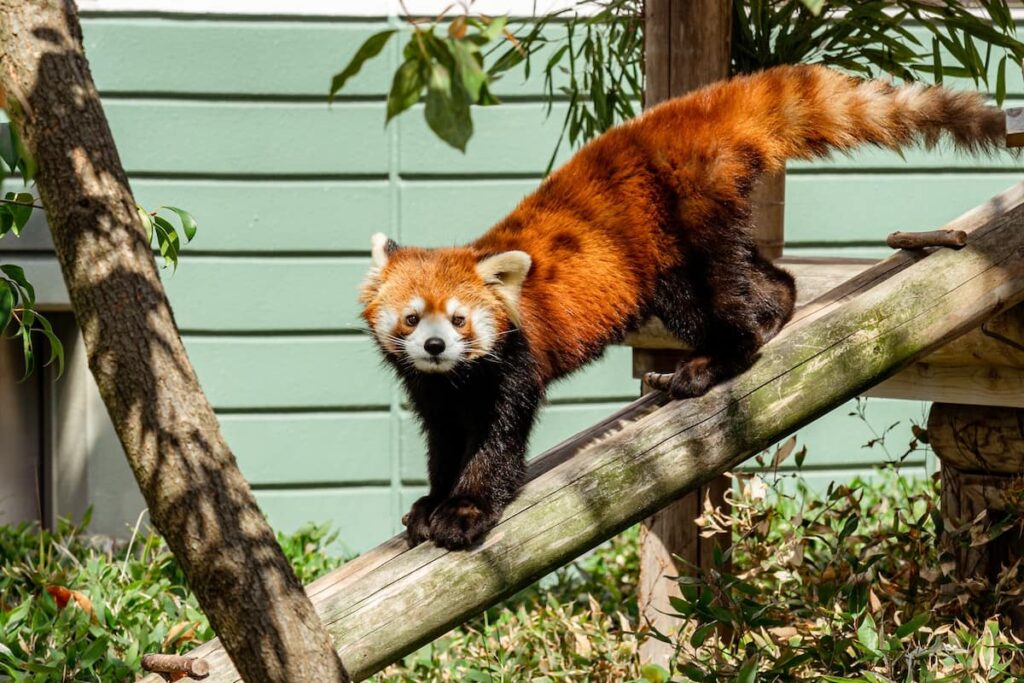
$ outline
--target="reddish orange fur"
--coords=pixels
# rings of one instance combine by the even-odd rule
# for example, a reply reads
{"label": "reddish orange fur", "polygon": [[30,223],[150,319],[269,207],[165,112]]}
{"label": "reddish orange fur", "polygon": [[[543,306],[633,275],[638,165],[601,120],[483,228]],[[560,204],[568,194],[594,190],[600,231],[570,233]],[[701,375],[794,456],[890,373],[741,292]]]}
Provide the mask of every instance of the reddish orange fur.
{"label": "reddish orange fur", "polygon": [[[716,85],[663,104],[590,142],[486,234],[465,247],[436,250],[400,248],[380,234],[373,239],[374,264],[362,291],[366,320],[402,381],[427,438],[430,493],[416,502],[404,520],[412,544],[428,538],[445,548],[461,548],[476,542],[494,523],[518,489],[525,473],[526,442],[547,384],[589,362],[646,315],[657,314],[671,332],[696,348],[694,357],[678,365],[667,391],[674,398],[694,397],[751,366],[759,349],[791,316],[795,295],[793,278],[759,256],[749,234],[749,193],[760,173],[781,169],[786,159],[814,157],[864,144],[898,148],[919,142],[930,146],[945,132],[965,151],[992,148],[1003,139],[1003,116],[975,94],[854,79],[820,66],[782,67]],[[477,315],[480,330],[462,323]]]}
{"label": "reddish orange fur", "polygon": [[[479,303],[493,298],[472,266],[481,256],[519,249],[531,255],[533,264],[523,287],[518,311],[543,384],[581,366],[644,314],[641,303],[652,298],[660,274],[686,263],[687,253],[680,245],[715,240],[724,223],[747,216],[749,188],[761,173],[780,170],[787,159],[806,159],[867,144],[897,149],[919,142],[932,146],[943,131],[967,151],[992,148],[1003,139],[1003,116],[978,94],[860,80],[820,66],[785,66],[719,83],[660,105],[590,142],[519,204],[512,213],[467,247],[441,250],[399,249],[381,274],[381,280],[400,279],[389,283],[388,299],[400,300],[416,291],[442,299],[453,295]],[[373,287],[364,292],[367,320],[373,320],[378,300]],[[501,330],[508,329],[508,318],[501,315]]]}

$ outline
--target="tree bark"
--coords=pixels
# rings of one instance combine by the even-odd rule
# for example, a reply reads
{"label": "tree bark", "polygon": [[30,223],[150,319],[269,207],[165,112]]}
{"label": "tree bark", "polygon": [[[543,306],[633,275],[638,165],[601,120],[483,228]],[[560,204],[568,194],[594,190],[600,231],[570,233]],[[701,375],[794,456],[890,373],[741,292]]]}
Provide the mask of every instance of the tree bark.
{"label": "tree bark", "polygon": [[348,681],[348,677],[315,610],[280,549],[226,443],[185,352],[84,54],[76,7],[70,0],[0,0],[0,91],[7,92],[6,106],[37,166],[36,182],[47,213],[55,249],[86,346],[89,364],[156,528],[163,534],[237,669],[246,681]]}

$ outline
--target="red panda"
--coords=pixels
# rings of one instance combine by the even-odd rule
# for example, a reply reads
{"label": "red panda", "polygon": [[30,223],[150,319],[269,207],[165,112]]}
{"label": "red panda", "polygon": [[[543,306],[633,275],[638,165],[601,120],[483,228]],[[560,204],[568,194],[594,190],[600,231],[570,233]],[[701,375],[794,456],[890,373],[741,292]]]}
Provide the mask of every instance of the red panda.
{"label": "red panda", "polygon": [[759,255],[750,237],[750,191],[759,175],[780,170],[787,159],[808,159],[866,144],[895,149],[921,144],[931,147],[946,133],[960,150],[980,153],[994,149],[1005,136],[1004,116],[976,93],[859,79],[819,66],[783,66],[716,84],[659,105],[588,143],[488,232],[467,246],[437,249],[402,247],[379,233],[372,238],[372,267],[361,289],[362,313],[380,350],[402,380],[427,438],[430,491],[402,518],[411,544],[430,539],[449,550],[470,546],[492,527],[522,484],[527,439],[547,385],[587,364],[648,316],[655,315],[697,354],[677,367],[669,391],[673,399],[703,395],[712,385],[747,370],[759,348],[790,319],[795,297],[794,278]]}

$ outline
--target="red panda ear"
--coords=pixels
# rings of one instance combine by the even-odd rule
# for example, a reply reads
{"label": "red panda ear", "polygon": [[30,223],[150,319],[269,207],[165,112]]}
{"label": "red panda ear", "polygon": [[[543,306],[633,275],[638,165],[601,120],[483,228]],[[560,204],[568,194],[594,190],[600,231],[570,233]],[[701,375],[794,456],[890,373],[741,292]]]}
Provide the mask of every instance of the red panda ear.
{"label": "red panda ear", "polygon": [[532,258],[524,251],[509,251],[486,257],[478,262],[476,268],[477,272],[488,286],[492,287],[505,306],[513,322],[519,325],[518,305],[519,297],[522,285],[532,265]]}
{"label": "red panda ear", "polygon": [[383,233],[375,233],[371,238],[371,255],[373,266],[379,269],[384,267],[387,263],[390,256],[398,250],[398,244]]}
{"label": "red panda ear", "polygon": [[390,256],[398,250],[398,244],[382,233],[376,233],[371,238],[371,266],[360,288],[360,301],[365,304],[370,303],[377,294],[381,284],[381,272],[386,265]]}

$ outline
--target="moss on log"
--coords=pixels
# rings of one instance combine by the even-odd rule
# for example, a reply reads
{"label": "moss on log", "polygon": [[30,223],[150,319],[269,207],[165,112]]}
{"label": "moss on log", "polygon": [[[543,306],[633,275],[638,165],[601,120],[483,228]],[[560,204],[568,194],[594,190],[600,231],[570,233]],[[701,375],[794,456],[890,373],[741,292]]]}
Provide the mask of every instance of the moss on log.
{"label": "moss on log", "polygon": [[[764,349],[760,360],[746,374],[698,399],[660,404],[660,393],[644,397],[615,417],[557,447],[532,468],[532,479],[498,525],[476,549],[452,553],[425,544],[409,550],[396,538],[307,588],[335,640],[343,662],[355,678],[364,678],[744,460],[914,361],[1024,299],[1024,183],[1011,189],[948,226],[969,233],[964,250],[896,254],[803,307],[794,321]],[[221,683],[239,680],[215,641],[193,652],[210,663],[210,681]],[[641,416],[615,429],[617,418]]]}

